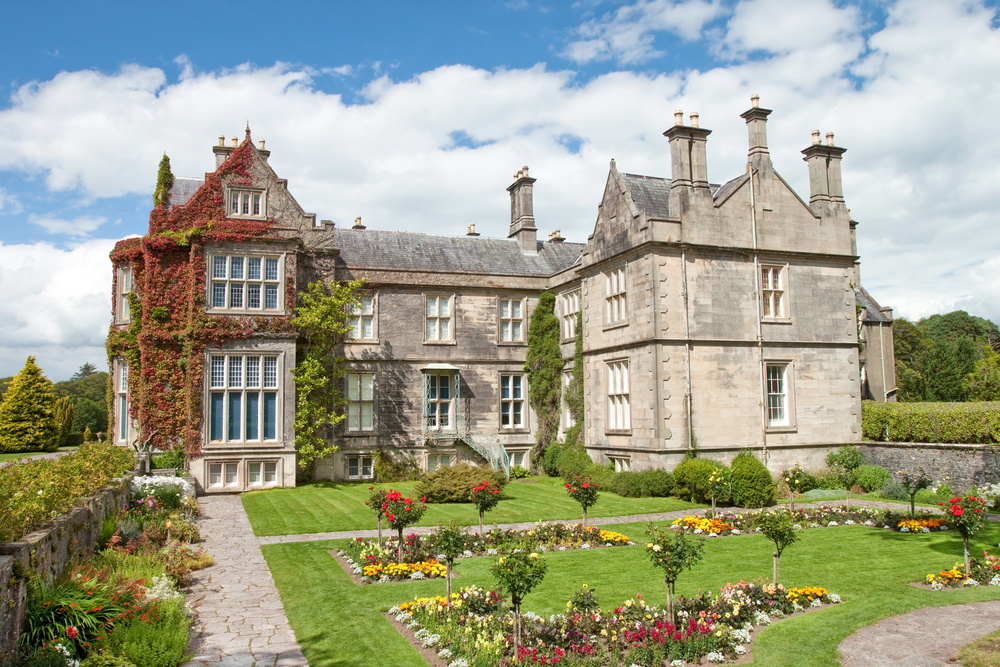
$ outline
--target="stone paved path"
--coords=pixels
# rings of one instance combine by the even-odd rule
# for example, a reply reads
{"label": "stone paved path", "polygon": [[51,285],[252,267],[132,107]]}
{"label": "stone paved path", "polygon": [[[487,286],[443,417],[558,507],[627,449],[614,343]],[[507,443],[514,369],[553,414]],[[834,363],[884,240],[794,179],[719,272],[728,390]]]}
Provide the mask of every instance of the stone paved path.
{"label": "stone paved path", "polygon": [[884,619],[870,626],[864,627],[838,645],[843,667],[937,667],[956,664],[953,660],[963,646],[1000,628],[1000,600],[970,604],[920,609],[901,615]]}
{"label": "stone paved path", "polygon": [[191,647],[195,655],[181,667],[298,667],[308,665],[285,616],[279,595],[239,497],[229,495],[201,497],[202,516],[197,522],[203,539],[202,548],[213,556],[215,565],[194,573],[193,582],[186,590],[186,600],[196,608],[197,616],[194,631],[198,634]]}

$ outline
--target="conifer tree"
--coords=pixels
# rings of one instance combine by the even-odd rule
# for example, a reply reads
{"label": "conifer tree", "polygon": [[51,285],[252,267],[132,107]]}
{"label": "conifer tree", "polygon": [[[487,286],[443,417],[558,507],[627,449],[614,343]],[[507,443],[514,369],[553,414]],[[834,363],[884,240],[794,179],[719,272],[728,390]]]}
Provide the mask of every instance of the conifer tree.
{"label": "conifer tree", "polygon": [[174,183],[174,177],[171,171],[169,158],[165,153],[159,164],[156,185],[153,196],[155,208],[166,208],[169,204],[170,192]]}
{"label": "conifer tree", "polygon": [[65,395],[64,397],[57,399],[54,405],[54,413],[58,431],[57,442],[57,446],[64,446],[68,444],[68,439],[72,431],[72,428],[75,417],[75,409],[72,399]]}
{"label": "conifer tree", "polygon": [[55,397],[51,383],[42,373],[33,356],[29,356],[23,369],[13,380],[0,407],[0,452],[54,451],[58,446],[58,429],[55,418]]}

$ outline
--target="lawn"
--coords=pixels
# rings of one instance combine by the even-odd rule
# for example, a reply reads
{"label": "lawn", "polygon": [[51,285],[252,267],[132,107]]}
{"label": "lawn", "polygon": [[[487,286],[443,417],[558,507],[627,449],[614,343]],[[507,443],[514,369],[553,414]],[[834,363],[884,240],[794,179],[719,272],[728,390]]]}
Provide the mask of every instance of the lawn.
{"label": "lawn", "polygon": [[[839,666],[837,644],[856,630],[884,618],[927,606],[940,606],[1000,598],[1000,589],[993,587],[935,592],[909,587],[907,583],[922,580],[927,573],[946,569],[962,558],[961,540],[957,533],[904,534],[858,526],[806,530],[782,558],[782,581],[786,586],[818,585],[843,596],[844,604],[785,620],[763,630],[754,643],[754,665],[798,667],[803,664]],[[343,542],[327,541],[263,546],[263,551],[283,601],[286,614],[310,665],[422,667],[426,664],[381,615],[379,610],[414,597],[444,594],[444,580],[418,581],[357,587],[326,551]],[[605,607],[616,606],[638,592],[652,602],[664,603],[663,581],[647,560],[643,546],[548,553],[549,571],[543,583],[525,599],[524,608],[546,616],[562,610],[571,594],[585,583],[595,590]],[[770,574],[772,546],[757,534],[713,539],[706,544],[705,560],[678,579],[678,592],[688,594]],[[458,561],[458,586],[490,586],[489,557]],[[1000,537],[1000,526],[991,523],[973,542],[974,553],[995,545]],[[644,523],[608,527],[642,541]]]}
{"label": "lawn", "polygon": [[[364,506],[370,483],[345,483],[321,482],[290,488],[279,488],[242,494],[242,501],[256,536],[270,536],[368,529],[377,528],[376,516]],[[580,521],[583,517],[580,505],[569,497],[560,478],[536,477],[513,481],[504,488],[504,498],[494,510],[485,516],[488,523],[504,523],[564,520]],[[588,511],[588,517],[611,517],[699,508],[704,506],[672,498],[624,498],[612,493],[602,493],[597,504]],[[430,504],[419,526],[432,526],[455,519],[464,524],[478,524],[478,512],[471,503]],[[405,494],[413,497],[416,481],[385,485]]]}
{"label": "lawn", "polygon": [[[34,451],[36,452],[5,453],[0,453],[0,463],[13,460],[40,455],[46,452]],[[75,447],[60,447],[58,451],[65,452],[73,451],[77,448]]]}

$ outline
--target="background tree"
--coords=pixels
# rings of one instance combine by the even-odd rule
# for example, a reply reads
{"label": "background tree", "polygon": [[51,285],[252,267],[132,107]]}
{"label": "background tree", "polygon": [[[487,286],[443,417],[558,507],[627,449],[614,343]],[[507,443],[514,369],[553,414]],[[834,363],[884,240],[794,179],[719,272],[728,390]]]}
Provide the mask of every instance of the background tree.
{"label": "background tree", "polygon": [[75,415],[75,410],[72,400],[68,397],[61,397],[56,400],[54,406],[54,414],[58,431],[57,439],[59,447],[69,445],[69,438],[72,433],[72,429]]}
{"label": "background tree", "polygon": [[68,380],[57,382],[52,387],[57,398],[68,397],[72,400],[74,408],[74,419],[70,432],[74,434],[82,434],[88,427],[93,432],[106,432],[108,427],[108,408],[107,395],[108,373],[97,370],[93,364],[86,362]]}
{"label": "background tree", "polygon": [[369,486],[369,499],[365,501],[365,505],[374,513],[376,514],[378,526],[378,543],[381,548],[383,537],[382,532],[383,518],[385,518],[385,511],[387,496],[386,490],[380,487]]}
{"label": "background tree", "polygon": [[774,544],[775,550],[773,554],[773,580],[774,584],[779,584],[779,570],[780,558],[784,549],[799,539],[794,529],[792,516],[788,513],[781,511],[765,513],[761,525],[761,533]]}
{"label": "background tree", "polygon": [[154,190],[153,199],[155,208],[167,208],[169,205],[170,192],[174,183],[174,177],[171,171],[170,161],[168,156],[164,153],[159,164],[157,178],[156,186]]}
{"label": "background tree", "polygon": [[76,373],[71,376],[70,380],[79,380],[84,379],[96,373],[98,369],[95,365],[89,362],[86,362],[80,366]]}
{"label": "background tree", "polygon": [[988,347],[984,352],[984,357],[975,364],[973,371],[966,376],[962,383],[963,390],[971,401],[1000,401],[1000,355]]}
{"label": "background tree", "polygon": [[667,600],[667,610],[669,622],[675,623],[673,604],[676,580],[685,569],[692,569],[694,564],[703,558],[705,540],[700,538],[693,539],[686,536],[684,532],[676,532],[667,528],[658,528],[650,521],[646,533],[652,540],[646,544],[647,553],[654,566],[664,571]]}
{"label": "background tree", "polygon": [[23,369],[13,379],[0,406],[0,452],[55,451],[58,447],[58,429],[55,418],[55,398],[51,382],[44,377],[33,356],[29,356]]}
{"label": "background tree", "polygon": [[910,518],[915,519],[915,496],[919,491],[930,487],[933,482],[931,478],[925,473],[921,466],[915,474],[908,471],[896,471],[900,478],[900,482],[909,497],[910,503]]}
{"label": "background tree", "polygon": [[926,357],[933,343],[928,335],[914,323],[904,318],[900,317],[893,320],[894,351],[896,371],[897,395],[900,401],[923,401],[925,392],[923,371]]}
{"label": "background tree", "polygon": [[542,292],[537,305],[532,313],[527,339],[528,346],[524,368],[527,375],[529,391],[529,401],[536,414],[538,424],[534,460],[540,461],[545,449],[556,438],[561,410],[562,378],[563,361],[560,343],[560,322],[555,313],[555,296],[550,292]]}
{"label": "background tree", "polygon": [[309,475],[317,460],[337,451],[337,446],[330,443],[326,436],[328,431],[346,417],[339,409],[346,402],[340,389],[345,369],[344,359],[335,354],[350,329],[349,314],[359,301],[358,292],[364,282],[324,284],[321,280],[310,284],[300,297],[293,324],[304,340],[304,349],[298,356],[299,361],[292,373],[296,383],[295,440],[300,468]]}

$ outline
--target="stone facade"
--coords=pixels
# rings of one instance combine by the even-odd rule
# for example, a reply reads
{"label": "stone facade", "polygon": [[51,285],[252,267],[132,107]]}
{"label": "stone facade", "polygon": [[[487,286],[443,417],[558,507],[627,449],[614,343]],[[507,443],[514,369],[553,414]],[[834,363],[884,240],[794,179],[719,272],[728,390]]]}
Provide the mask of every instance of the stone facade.
{"label": "stone facade", "polygon": [[[792,190],[771,165],[766,138],[767,111],[755,101],[743,115],[750,136],[747,171],[721,186],[710,184],[705,146],[710,132],[679,112],[668,131],[671,178],[625,174],[612,162],[593,231],[584,244],[566,242],[556,231],[540,243],[532,206],[533,179],[524,166],[510,184],[511,216],[508,239],[482,238],[470,227],[465,237],[369,230],[359,220],[343,228],[303,211],[267,162],[268,152],[249,143],[253,158],[249,179],[223,181],[228,216],[274,220],[274,239],[207,247],[206,314],[241,314],[252,302],[267,316],[264,290],[302,289],[313,281],[367,280],[352,337],[345,342],[347,418],[330,437],[340,451],[317,466],[317,477],[335,479],[369,477],[376,449],[426,469],[464,459],[503,465],[530,465],[536,427],[523,368],[530,315],[542,290],[556,293],[566,371],[571,368],[575,336],[583,336],[585,379],[585,444],[593,460],[625,469],[672,467],[691,452],[727,460],[745,446],[762,452],[772,468],[824,458],[826,446],[859,441],[861,386],[856,305],[859,285],[855,232],[841,189],[840,162],[844,150],[818,138],[804,152],[812,186],[808,203]],[[207,350],[203,455],[190,465],[202,491],[221,492],[294,484],[294,368],[297,342],[293,337],[256,336]],[[269,391],[238,394],[229,389],[229,363],[242,364],[241,387],[255,378],[266,358],[271,366]],[[181,207],[197,190],[197,181],[180,178],[170,204]],[[256,430],[230,426],[233,414],[248,415],[252,397]],[[220,143],[214,150],[217,169],[234,150]],[[228,290],[240,291],[239,307],[232,309]],[[259,272],[274,263],[272,283]],[[576,331],[576,312],[582,313],[582,330]]]}

